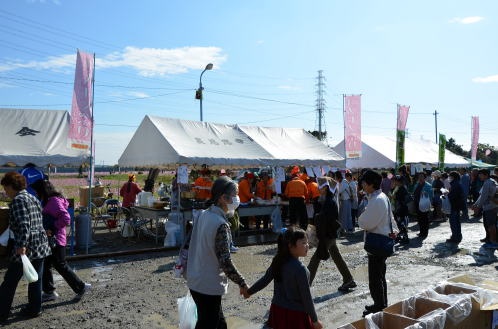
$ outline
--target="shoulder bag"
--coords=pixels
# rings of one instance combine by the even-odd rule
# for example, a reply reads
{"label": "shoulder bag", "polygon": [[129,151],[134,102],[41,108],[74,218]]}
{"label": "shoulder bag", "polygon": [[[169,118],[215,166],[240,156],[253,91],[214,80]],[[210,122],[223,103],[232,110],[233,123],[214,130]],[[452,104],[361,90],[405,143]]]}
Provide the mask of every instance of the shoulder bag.
{"label": "shoulder bag", "polygon": [[388,209],[389,223],[391,232],[388,236],[381,234],[370,232],[366,232],[364,248],[368,253],[380,257],[389,257],[394,254],[395,242],[395,234],[393,230],[391,214],[391,205],[388,199]]}

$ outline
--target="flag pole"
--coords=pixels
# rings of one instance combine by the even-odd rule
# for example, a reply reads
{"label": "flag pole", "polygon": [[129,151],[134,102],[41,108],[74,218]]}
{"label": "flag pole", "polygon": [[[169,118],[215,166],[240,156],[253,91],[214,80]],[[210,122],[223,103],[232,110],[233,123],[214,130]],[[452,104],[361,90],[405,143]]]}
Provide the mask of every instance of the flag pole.
{"label": "flag pole", "polygon": [[[94,110],[94,93],[95,71],[95,52],[93,55],[93,59],[92,82],[92,89],[91,112],[91,120],[90,143],[90,161],[89,176],[90,174],[89,183],[89,211],[90,217],[92,210],[92,195],[93,173],[93,162],[94,162],[93,158],[94,154],[93,143],[94,116],[93,112]],[[88,254],[89,243],[90,241],[90,236],[92,221],[89,221],[90,226],[88,231],[86,244],[85,253]]]}
{"label": "flag pole", "polygon": [[343,137],[344,155],[345,161],[344,165],[347,169],[347,163],[346,146],[346,130],[345,113],[345,98],[346,96],[347,95],[343,94]]}
{"label": "flag pole", "polygon": [[399,114],[399,104],[397,104],[397,112],[396,129],[396,147],[395,146],[396,150],[395,165],[396,170],[399,166],[398,159],[398,149],[397,142],[398,134],[397,129],[398,131]]}

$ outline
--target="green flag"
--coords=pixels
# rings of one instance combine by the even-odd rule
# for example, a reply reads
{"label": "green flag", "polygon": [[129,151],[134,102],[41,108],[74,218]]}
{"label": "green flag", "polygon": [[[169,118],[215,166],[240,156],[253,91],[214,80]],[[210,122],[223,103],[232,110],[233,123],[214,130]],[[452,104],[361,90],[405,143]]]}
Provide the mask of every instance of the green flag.
{"label": "green flag", "polygon": [[404,158],[405,138],[405,131],[403,130],[397,130],[396,152],[396,161],[398,166],[404,164]]}
{"label": "green flag", "polygon": [[438,157],[439,164],[439,168],[442,169],[444,168],[445,155],[446,139],[445,135],[443,134],[439,134],[439,159]]}

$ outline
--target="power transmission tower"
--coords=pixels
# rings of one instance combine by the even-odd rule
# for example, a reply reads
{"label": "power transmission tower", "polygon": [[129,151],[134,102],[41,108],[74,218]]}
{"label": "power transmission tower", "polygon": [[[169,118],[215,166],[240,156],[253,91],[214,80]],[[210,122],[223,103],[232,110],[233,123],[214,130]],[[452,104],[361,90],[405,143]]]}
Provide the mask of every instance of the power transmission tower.
{"label": "power transmission tower", "polygon": [[325,78],[323,75],[323,69],[318,71],[317,83],[316,85],[317,89],[316,94],[317,92],[316,107],[317,114],[318,130],[318,135],[320,140],[324,140],[326,136],[326,132],[324,120],[324,114],[326,107],[324,96],[326,94],[325,87]]}

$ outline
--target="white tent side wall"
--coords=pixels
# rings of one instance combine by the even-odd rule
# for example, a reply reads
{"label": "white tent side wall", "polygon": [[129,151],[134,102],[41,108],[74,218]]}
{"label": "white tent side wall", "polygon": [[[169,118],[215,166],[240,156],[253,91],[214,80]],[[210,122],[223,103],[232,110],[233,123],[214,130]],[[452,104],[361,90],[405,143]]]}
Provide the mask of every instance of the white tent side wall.
{"label": "white tent side wall", "polygon": [[0,149],[0,164],[11,162],[21,166],[29,162],[31,162],[38,166],[45,166],[49,164],[58,165],[72,164],[73,165],[81,164],[90,153],[87,151],[83,151],[70,148],[68,140],[68,136],[70,123],[70,116],[67,111],[59,110],[38,110],[16,109],[0,109],[0,138],[1,142]]}

